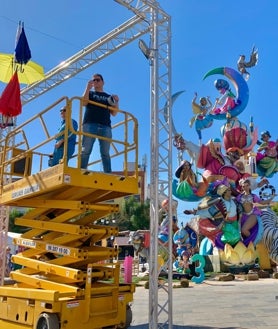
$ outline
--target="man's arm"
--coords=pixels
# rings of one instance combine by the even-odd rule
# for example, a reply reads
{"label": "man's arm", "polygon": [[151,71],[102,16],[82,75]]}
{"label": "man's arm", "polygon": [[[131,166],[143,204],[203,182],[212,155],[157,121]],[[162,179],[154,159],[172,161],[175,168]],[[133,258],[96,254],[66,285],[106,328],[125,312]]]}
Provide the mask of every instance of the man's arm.
{"label": "man's arm", "polygon": [[89,81],[88,82],[86,88],[83,94],[83,105],[86,106],[88,104],[89,100],[89,93],[93,86],[93,81],[91,80]]}
{"label": "man's arm", "polygon": [[118,95],[112,95],[110,96],[114,99],[115,103],[112,107],[116,109],[110,109],[110,111],[111,115],[116,116],[117,113],[119,108],[119,99]]}

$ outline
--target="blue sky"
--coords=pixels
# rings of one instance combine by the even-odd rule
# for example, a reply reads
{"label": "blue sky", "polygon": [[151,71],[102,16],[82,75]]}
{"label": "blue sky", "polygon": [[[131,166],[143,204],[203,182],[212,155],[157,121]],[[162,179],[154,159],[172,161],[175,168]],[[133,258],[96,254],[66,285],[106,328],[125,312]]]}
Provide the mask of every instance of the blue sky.
{"label": "blue sky", "polygon": [[[218,95],[213,85],[214,77],[203,80],[203,76],[212,69],[225,66],[235,68],[240,53],[248,56],[254,44],[259,50],[259,64],[250,70],[251,76],[248,83],[250,93],[249,102],[239,119],[248,124],[251,115],[259,131],[267,130],[271,132],[273,139],[277,139],[277,106],[275,101],[277,93],[277,70],[276,63],[278,34],[277,17],[278,2],[274,0],[247,0],[243,6],[240,1],[206,0],[160,0],[160,5],[172,18],[172,92],[186,90],[173,105],[173,118],[176,129],[187,139],[198,142],[197,135],[194,129],[189,128],[188,122],[192,116],[191,103],[195,91],[201,96],[210,96],[213,101]],[[15,37],[18,21],[24,21],[25,30],[32,53],[32,60],[43,66],[46,72],[123,23],[133,15],[130,11],[112,0],[82,0],[78,2],[70,0],[48,1],[27,0],[23,1],[2,0],[0,18],[0,52],[13,53],[15,44]],[[24,106],[23,112],[18,119],[19,124],[63,96],[69,97],[82,95],[87,81],[95,71],[102,73],[105,79],[105,90],[119,95],[121,109],[133,113],[139,120],[139,147],[140,159],[147,155],[147,169],[150,170],[151,156],[145,145],[150,145],[149,127],[150,123],[150,83],[149,64],[138,48],[137,40],[97,64]],[[220,135],[219,129],[222,123],[215,122],[212,127],[203,132],[203,142]],[[179,222],[188,220],[181,210],[194,206],[180,201],[178,214]],[[270,182],[277,187],[277,175]],[[173,160],[173,168],[178,165],[175,154]],[[53,125],[59,125],[59,120],[53,119]],[[6,86],[0,82],[0,92]],[[148,43],[150,38],[146,35],[143,39]]]}

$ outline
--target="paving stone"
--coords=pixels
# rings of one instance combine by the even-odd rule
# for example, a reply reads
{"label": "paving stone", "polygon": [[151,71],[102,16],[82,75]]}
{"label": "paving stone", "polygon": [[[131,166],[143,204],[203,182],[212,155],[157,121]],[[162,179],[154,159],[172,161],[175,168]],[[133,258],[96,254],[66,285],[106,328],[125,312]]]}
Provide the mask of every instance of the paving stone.
{"label": "paving stone", "polygon": [[[219,281],[219,277],[206,280],[200,284],[195,284],[191,282],[189,288],[181,288],[173,289],[173,329],[278,329],[278,280],[274,278],[265,278],[254,281],[250,281],[241,276],[236,275],[234,281]],[[132,308],[133,315],[132,328],[137,329],[147,329],[149,326],[149,291],[143,287],[137,287]]]}

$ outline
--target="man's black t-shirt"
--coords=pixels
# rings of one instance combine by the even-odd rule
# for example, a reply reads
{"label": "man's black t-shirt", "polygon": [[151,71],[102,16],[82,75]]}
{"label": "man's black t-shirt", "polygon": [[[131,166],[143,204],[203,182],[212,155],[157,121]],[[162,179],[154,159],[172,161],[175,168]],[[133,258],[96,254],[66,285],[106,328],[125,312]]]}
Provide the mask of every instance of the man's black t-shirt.
{"label": "man's black t-shirt", "polygon": [[[98,123],[107,126],[111,127],[110,110],[107,108],[98,106],[94,104],[87,104],[86,107],[85,113],[84,115],[83,124],[88,123]],[[92,101],[100,103],[109,107],[108,98],[110,95],[104,92],[89,91],[89,100]]]}

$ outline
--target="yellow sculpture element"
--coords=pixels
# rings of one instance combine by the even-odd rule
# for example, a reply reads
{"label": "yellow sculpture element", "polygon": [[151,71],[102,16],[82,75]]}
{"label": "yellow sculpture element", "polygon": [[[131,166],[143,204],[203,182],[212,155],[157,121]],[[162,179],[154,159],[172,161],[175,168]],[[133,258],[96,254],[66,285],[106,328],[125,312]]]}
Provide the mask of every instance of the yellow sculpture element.
{"label": "yellow sculpture element", "polygon": [[256,251],[252,242],[249,243],[248,247],[246,247],[241,241],[239,242],[238,242],[234,248],[230,245],[229,244],[225,244],[224,251],[220,249],[220,258],[223,263],[228,266],[236,266],[241,267],[246,265],[250,265],[254,264],[257,257],[257,255]]}

